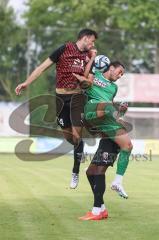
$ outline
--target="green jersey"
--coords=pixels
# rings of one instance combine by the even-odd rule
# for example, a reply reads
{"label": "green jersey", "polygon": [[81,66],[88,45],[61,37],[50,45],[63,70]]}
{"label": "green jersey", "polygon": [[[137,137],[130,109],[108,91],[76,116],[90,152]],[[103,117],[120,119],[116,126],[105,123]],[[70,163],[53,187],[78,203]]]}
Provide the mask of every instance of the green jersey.
{"label": "green jersey", "polygon": [[112,101],[115,96],[117,92],[117,85],[113,82],[105,78],[104,77],[102,73],[98,71],[95,71],[94,79],[93,81],[93,85],[85,91],[88,97],[88,101],[92,99],[96,101],[97,102],[108,102]]}
{"label": "green jersey", "polygon": [[[115,116],[118,112],[114,105],[112,104],[111,103],[117,92],[117,85],[113,82],[105,78],[104,77],[102,73],[98,71],[95,71],[94,76],[93,85],[85,91],[88,97],[88,100],[84,108],[84,117],[88,122],[91,126],[95,126],[99,132],[106,133],[106,135],[110,138],[114,140],[114,136],[115,137],[118,130],[124,128],[121,124],[116,121]],[[98,105],[100,102],[104,102],[108,103],[103,110],[104,110],[104,118],[98,118],[97,113],[97,109]]]}

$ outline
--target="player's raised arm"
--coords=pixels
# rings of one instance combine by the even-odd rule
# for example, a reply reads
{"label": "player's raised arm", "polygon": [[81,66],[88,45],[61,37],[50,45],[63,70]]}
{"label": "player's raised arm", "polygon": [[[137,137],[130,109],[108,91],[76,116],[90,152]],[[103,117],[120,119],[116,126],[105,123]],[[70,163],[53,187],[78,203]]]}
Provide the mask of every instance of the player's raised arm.
{"label": "player's raised arm", "polygon": [[97,54],[97,50],[94,48],[93,47],[90,51],[90,59],[87,64],[85,68],[84,75],[85,77],[89,77],[88,76],[92,67],[92,65]]}
{"label": "player's raised arm", "polygon": [[35,80],[47,69],[54,63],[50,58],[48,58],[38,66],[30,75],[26,80],[26,81],[18,85],[15,89],[16,95],[20,95],[22,90],[26,89],[28,85],[29,85]]}

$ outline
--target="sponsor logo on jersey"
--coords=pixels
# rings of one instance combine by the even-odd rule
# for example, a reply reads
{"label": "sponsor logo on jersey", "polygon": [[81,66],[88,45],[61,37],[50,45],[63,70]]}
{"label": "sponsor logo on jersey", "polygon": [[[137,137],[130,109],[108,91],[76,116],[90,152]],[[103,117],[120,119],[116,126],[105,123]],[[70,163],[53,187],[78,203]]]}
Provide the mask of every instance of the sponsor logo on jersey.
{"label": "sponsor logo on jersey", "polygon": [[109,85],[109,83],[105,82],[104,84],[104,82],[99,80],[98,78],[94,78],[94,84],[95,84],[101,87],[105,87]]}
{"label": "sponsor logo on jersey", "polygon": [[103,152],[102,156],[103,158],[103,160],[108,160],[108,156],[109,156],[108,152]]}
{"label": "sponsor logo on jersey", "polygon": [[78,59],[75,59],[72,65],[72,67],[78,67],[79,69],[79,67],[83,69],[84,69],[84,60],[81,60],[77,58]]}

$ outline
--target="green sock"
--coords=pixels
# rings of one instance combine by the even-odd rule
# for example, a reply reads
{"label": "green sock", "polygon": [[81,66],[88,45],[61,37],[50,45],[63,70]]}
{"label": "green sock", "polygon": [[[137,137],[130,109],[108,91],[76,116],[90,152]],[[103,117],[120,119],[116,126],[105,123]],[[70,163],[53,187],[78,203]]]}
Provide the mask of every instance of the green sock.
{"label": "green sock", "polygon": [[127,168],[129,162],[129,158],[131,151],[125,150],[121,150],[119,156],[117,164],[117,169],[116,174],[121,175],[123,176]]}

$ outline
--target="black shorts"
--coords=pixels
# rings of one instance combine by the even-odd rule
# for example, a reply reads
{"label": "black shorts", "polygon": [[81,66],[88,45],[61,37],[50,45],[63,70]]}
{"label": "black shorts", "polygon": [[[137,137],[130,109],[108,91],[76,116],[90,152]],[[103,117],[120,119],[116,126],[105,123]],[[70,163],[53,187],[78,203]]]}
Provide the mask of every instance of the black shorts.
{"label": "black shorts", "polygon": [[56,94],[56,108],[57,122],[60,127],[64,129],[72,126],[76,126],[78,127],[82,126],[82,119],[84,111],[84,106],[86,98],[87,97],[83,94]]}
{"label": "black shorts", "polygon": [[91,162],[91,164],[96,164],[98,166],[113,166],[114,163],[120,150],[120,148],[115,142],[108,138],[104,138],[100,140],[98,148]]}

